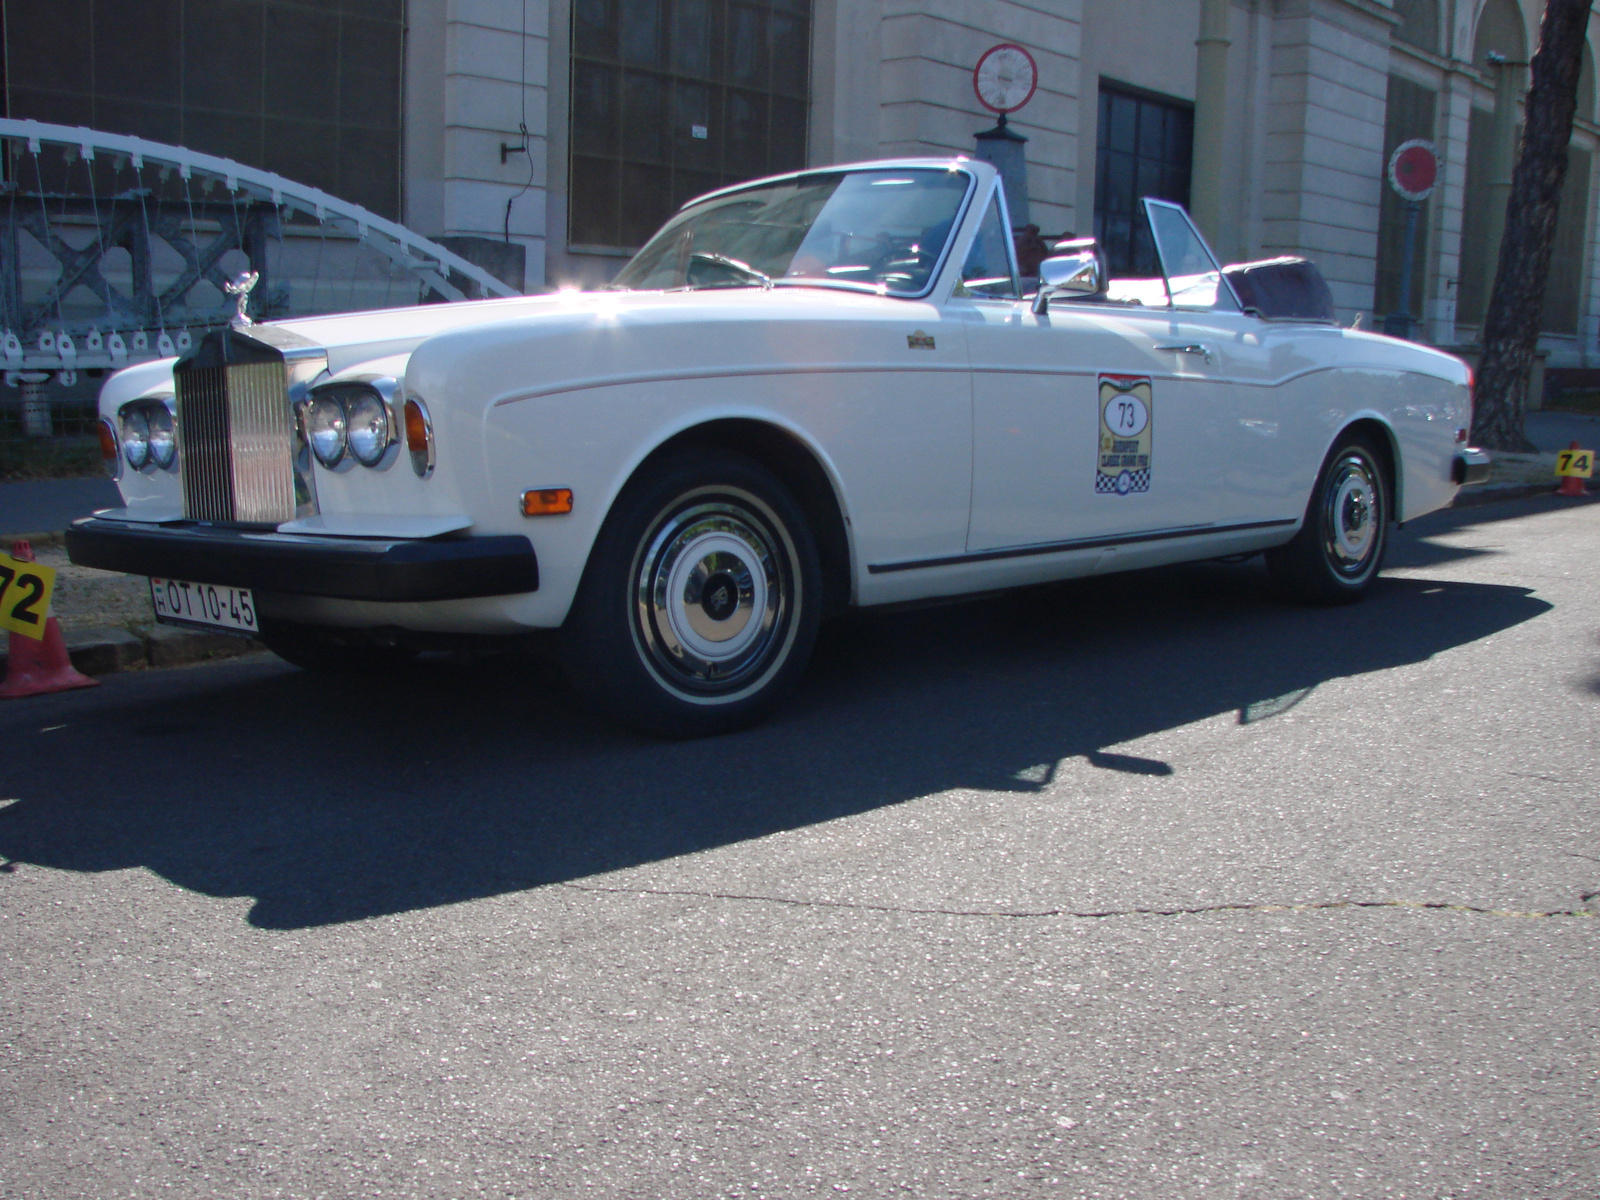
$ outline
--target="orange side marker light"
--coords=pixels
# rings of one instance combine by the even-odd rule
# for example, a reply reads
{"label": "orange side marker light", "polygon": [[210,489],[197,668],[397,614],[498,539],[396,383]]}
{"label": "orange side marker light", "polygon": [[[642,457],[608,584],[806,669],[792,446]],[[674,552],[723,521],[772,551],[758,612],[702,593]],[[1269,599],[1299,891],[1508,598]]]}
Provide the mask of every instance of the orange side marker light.
{"label": "orange side marker light", "polygon": [[532,489],[523,493],[521,507],[523,515],[527,517],[569,514],[573,508],[573,491],[568,488],[553,488],[549,489]]}

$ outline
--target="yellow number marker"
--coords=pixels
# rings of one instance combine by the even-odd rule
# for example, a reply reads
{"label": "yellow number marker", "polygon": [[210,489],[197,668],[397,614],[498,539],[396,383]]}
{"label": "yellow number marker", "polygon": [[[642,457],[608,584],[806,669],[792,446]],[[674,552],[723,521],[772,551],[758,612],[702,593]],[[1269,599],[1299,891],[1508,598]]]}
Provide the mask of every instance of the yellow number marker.
{"label": "yellow number marker", "polygon": [[1572,477],[1588,479],[1592,476],[1594,460],[1594,451],[1589,449],[1570,449],[1558,452],[1555,473],[1559,477]]}
{"label": "yellow number marker", "polygon": [[23,561],[0,552],[0,629],[38,640],[43,639],[57,573],[55,569],[30,561]]}

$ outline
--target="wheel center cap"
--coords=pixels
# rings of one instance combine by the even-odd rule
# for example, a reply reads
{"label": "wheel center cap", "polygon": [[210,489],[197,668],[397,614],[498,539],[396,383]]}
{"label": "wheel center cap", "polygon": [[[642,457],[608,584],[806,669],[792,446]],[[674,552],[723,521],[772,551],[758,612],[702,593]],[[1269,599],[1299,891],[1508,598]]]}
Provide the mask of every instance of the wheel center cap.
{"label": "wheel center cap", "polygon": [[718,572],[707,579],[702,587],[700,607],[708,618],[716,622],[726,621],[733,615],[738,606],[739,592],[737,583],[728,572]]}

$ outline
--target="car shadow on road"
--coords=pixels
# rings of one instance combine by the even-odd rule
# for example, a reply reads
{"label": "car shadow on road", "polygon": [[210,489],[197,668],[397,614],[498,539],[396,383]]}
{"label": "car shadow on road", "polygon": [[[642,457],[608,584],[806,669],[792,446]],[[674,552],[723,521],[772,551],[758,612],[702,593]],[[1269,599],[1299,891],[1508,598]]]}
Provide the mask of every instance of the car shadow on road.
{"label": "car shadow on road", "polygon": [[7,748],[0,853],[13,861],[86,872],[142,867],[206,896],[255,898],[248,920],[268,929],[317,926],[518,891],[663,859],[867,811],[955,788],[1026,792],[1045,786],[1054,763],[1079,755],[1108,770],[1171,775],[1171,765],[1106,748],[1231,711],[1242,721],[1271,719],[1327,680],[1412,664],[1534,618],[1551,607],[1520,587],[1385,577],[1363,605],[1326,611],[1285,607],[1270,600],[1259,565],[1201,564],[1043,588],[939,608],[858,614],[827,626],[802,691],[764,727],[692,743],[649,743],[583,717],[563,679],[541,662],[508,656],[474,664],[429,661],[394,679],[328,681],[268,661],[110,679],[104,688],[50,699],[47,720],[11,708],[0,715]]}

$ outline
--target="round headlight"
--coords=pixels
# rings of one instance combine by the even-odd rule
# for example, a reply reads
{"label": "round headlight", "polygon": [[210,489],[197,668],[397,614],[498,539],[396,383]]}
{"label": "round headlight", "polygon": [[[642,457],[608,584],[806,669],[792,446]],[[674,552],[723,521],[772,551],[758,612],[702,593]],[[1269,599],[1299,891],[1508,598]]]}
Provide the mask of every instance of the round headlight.
{"label": "round headlight", "polygon": [[151,457],[158,468],[168,470],[173,466],[176,452],[173,417],[163,404],[148,409],[149,444]]}
{"label": "round headlight", "polygon": [[137,471],[143,468],[149,460],[150,452],[150,432],[148,422],[144,414],[137,409],[131,409],[122,415],[122,447],[124,457],[130,469]]}
{"label": "round headlight", "polygon": [[330,468],[337,466],[342,459],[346,448],[346,418],[344,408],[337,398],[323,395],[312,402],[307,419],[308,434],[314,454],[323,465]]}
{"label": "round headlight", "polygon": [[390,423],[387,409],[378,395],[372,392],[362,391],[349,400],[347,407],[348,444],[351,452],[357,461],[367,467],[376,467],[384,456],[390,443]]}

